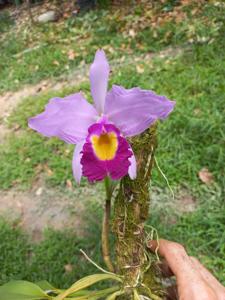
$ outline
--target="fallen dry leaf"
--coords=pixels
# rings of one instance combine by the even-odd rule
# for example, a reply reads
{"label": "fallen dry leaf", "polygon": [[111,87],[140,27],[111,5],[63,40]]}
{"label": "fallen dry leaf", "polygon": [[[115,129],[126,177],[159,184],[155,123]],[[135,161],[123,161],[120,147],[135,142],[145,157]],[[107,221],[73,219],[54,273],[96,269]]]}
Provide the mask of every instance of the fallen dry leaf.
{"label": "fallen dry leaf", "polygon": [[141,74],[144,73],[144,67],[141,65],[137,65],[136,68],[137,73]]}
{"label": "fallen dry leaf", "polygon": [[18,131],[21,127],[21,125],[17,124],[16,123],[13,127],[13,131]]}
{"label": "fallen dry leaf", "polygon": [[67,19],[68,18],[71,16],[70,13],[65,12],[64,14],[63,12],[63,18]]}
{"label": "fallen dry leaf", "polygon": [[61,64],[56,60],[54,60],[53,63],[54,65],[59,66]]}
{"label": "fallen dry leaf", "polygon": [[197,116],[201,114],[201,109],[197,108],[196,109],[195,108],[193,112],[195,116]]}
{"label": "fallen dry leaf", "polygon": [[64,266],[64,268],[67,273],[71,273],[73,270],[73,266],[70,264],[68,264]]}
{"label": "fallen dry leaf", "polygon": [[36,191],[35,193],[37,196],[41,196],[41,195],[43,192],[43,187],[39,187]]}
{"label": "fallen dry leaf", "polygon": [[123,56],[120,58],[120,62],[124,62],[125,60],[125,56]]}
{"label": "fallen dry leaf", "polygon": [[66,154],[64,155],[70,155],[71,151],[70,149],[65,149],[64,153]]}
{"label": "fallen dry leaf", "polygon": [[71,190],[73,186],[72,182],[70,182],[72,181],[68,179],[67,178],[66,183],[67,188]]}
{"label": "fallen dry leaf", "polygon": [[49,168],[47,164],[45,164],[44,167],[44,169],[48,176],[52,176],[53,175],[53,171]]}
{"label": "fallen dry leaf", "polygon": [[136,36],[136,32],[132,29],[130,29],[129,32],[129,36],[133,37],[134,38]]}
{"label": "fallen dry leaf", "polygon": [[202,168],[198,173],[198,175],[201,181],[206,184],[211,184],[214,180],[213,174],[206,168]]}
{"label": "fallen dry leaf", "polygon": [[74,50],[70,49],[67,54],[68,56],[69,61],[70,60],[74,60],[75,58],[75,54]]}

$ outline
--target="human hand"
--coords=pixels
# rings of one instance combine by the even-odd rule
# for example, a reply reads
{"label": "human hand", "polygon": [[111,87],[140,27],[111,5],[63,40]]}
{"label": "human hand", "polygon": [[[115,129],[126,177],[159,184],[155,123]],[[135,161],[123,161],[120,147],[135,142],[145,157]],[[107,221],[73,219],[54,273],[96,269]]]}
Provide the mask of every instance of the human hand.
{"label": "human hand", "polygon": [[175,242],[168,241],[163,239],[159,239],[159,244],[155,241],[151,241],[147,244],[149,249],[154,252],[159,246],[158,251],[159,253],[164,259],[162,266],[163,273],[167,276],[175,275],[177,282],[177,291],[176,296],[173,292],[173,299],[168,295],[168,299],[191,300],[225,300],[225,288],[217,280],[196,258],[188,256],[188,255],[183,246]]}

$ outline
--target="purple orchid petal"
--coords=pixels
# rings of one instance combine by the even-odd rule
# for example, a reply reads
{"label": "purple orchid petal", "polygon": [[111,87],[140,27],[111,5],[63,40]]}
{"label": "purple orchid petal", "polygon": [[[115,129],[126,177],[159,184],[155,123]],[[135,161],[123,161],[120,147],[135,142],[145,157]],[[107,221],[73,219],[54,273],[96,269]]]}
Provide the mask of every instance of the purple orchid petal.
{"label": "purple orchid petal", "polygon": [[175,102],[167,99],[166,97],[157,95],[152,91],[142,90],[139,88],[126,89],[120,86],[114,85],[111,90],[107,95],[106,100],[104,113],[109,119],[109,121],[113,122],[120,130],[125,136],[132,136],[137,135],[141,133],[145,130],[153,123],[158,119],[165,119],[174,108]]}
{"label": "purple orchid petal", "polygon": [[57,136],[62,140],[68,143],[75,144],[85,139],[88,133],[88,127],[96,121],[97,113],[94,107],[85,100],[81,93],[75,93],[77,94],[70,95],[64,98],[54,98],[49,101],[45,108],[45,111],[38,115],[34,117],[29,119],[28,123],[30,128],[35,130],[43,135],[48,137]]}
{"label": "purple orchid petal", "polygon": [[[128,169],[131,163],[129,159],[132,155],[129,145],[125,138],[121,136],[119,131],[114,125],[110,124],[100,123],[96,123],[89,128],[89,134],[84,145],[83,150],[83,155],[81,159],[81,163],[83,167],[83,175],[87,177],[90,182],[103,180],[105,176],[109,176],[115,180],[119,179],[128,174]],[[105,142],[111,138],[111,146],[105,146],[102,139],[106,138]],[[95,141],[100,142],[97,146],[95,143]],[[110,150],[113,148],[113,151]]]}
{"label": "purple orchid petal", "polygon": [[81,142],[76,145],[73,157],[72,163],[73,175],[77,183],[80,184],[80,182],[82,175],[82,167],[81,163],[82,153],[81,153],[83,148],[84,142]]}
{"label": "purple orchid petal", "polygon": [[137,174],[137,165],[135,156],[132,150],[133,149],[129,149],[131,150],[133,154],[129,159],[129,160],[131,163],[130,167],[129,165],[128,173],[131,179],[134,180],[136,178]]}
{"label": "purple orchid petal", "polygon": [[94,100],[95,106],[99,114],[102,114],[104,110],[105,100],[107,91],[108,79],[110,70],[109,65],[104,52],[103,50],[98,50],[95,55],[95,58],[93,63],[90,68],[90,74],[91,90],[92,96]]}

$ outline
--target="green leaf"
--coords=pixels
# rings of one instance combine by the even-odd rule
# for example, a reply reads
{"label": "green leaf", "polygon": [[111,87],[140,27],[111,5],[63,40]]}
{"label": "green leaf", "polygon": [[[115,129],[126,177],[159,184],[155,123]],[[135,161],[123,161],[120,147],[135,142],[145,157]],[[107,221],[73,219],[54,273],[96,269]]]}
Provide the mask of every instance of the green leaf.
{"label": "green leaf", "polygon": [[78,291],[74,293],[70,294],[70,297],[78,297],[79,295],[79,297],[88,295],[90,292],[90,290],[81,290],[79,291]]}
{"label": "green leaf", "polygon": [[121,279],[119,276],[112,274],[95,274],[93,275],[87,276],[74,283],[71,287],[61,294],[54,299],[61,300],[74,293],[81,290],[86,288],[100,281],[105,280],[113,280],[120,281],[121,283]]}
{"label": "green leaf", "polygon": [[57,294],[61,293],[65,290],[62,290],[58,289],[51,285],[48,281],[44,280],[42,281],[40,281],[35,284],[40,287],[43,291],[48,292],[46,291],[51,291]]}
{"label": "green leaf", "polygon": [[97,300],[108,295],[109,294],[118,290],[119,288],[119,286],[117,286],[115,287],[109,288],[98,291],[86,291],[85,290],[86,294],[82,296],[80,294],[79,296],[74,294],[70,296],[75,296],[75,298],[65,298],[65,300]]}
{"label": "green leaf", "polygon": [[116,296],[119,296],[124,294],[124,291],[117,291],[107,297],[106,300],[114,300],[118,297]]}
{"label": "green leaf", "polygon": [[137,290],[134,289],[134,300],[141,300],[141,299],[137,291]]}
{"label": "green leaf", "polygon": [[9,294],[7,293],[3,295],[0,295],[0,300],[42,300],[47,299],[42,297],[31,296],[19,294],[11,294],[11,293]]}
{"label": "green leaf", "polygon": [[27,281],[12,281],[0,287],[0,300],[6,300],[6,294],[7,296],[7,300],[21,300],[26,299],[33,300],[44,299],[48,299],[49,297],[39,286]]}

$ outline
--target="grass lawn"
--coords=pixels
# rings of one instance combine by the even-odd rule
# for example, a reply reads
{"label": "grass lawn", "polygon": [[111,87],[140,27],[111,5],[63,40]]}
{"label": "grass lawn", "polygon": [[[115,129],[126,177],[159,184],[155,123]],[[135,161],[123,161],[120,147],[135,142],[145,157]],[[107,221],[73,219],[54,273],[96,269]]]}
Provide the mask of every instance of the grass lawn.
{"label": "grass lawn", "polygon": [[[111,61],[115,58],[124,55],[126,60],[130,51],[137,56],[151,50],[156,51],[168,46],[186,43],[189,39],[194,39],[193,43],[180,55],[173,57],[156,57],[151,60],[138,61],[138,68],[134,61],[119,68],[112,65],[112,75],[109,84],[116,83],[127,87],[138,86],[155,91],[177,101],[176,109],[167,120],[159,125],[159,145],[156,155],[159,164],[169,181],[176,194],[185,189],[196,199],[197,206],[193,211],[181,213],[177,210],[169,193],[164,180],[156,168],[153,173],[152,184],[155,194],[149,223],[158,229],[159,236],[184,243],[191,254],[196,256],[209,267],[224,284],[225,254],[225,236],[224,169],[225,153],[224,96],[225,92],[224,73],[225,66],[224,39],[225,28],[221,24],[222,8],[211,4],[206,4],[203,10],[199,10],[195,18],[191,20],[193,8],[186,8],[186,18],[177,26],[170,20],[157,29],[157,33],[149,32],[147,27],[133,37],[133,33],[126,30],[132,22],[129,15],[121,17],[117,10],[112,14],[106,11],[90,12],[83,17],[79,17],[71,24],[67,22],[60,26],[67,26],[65,33],[51,25],[35,29],[41,32],[41,37],[46,37],[48,45],[36,52],[21,56],[21,64],[16,66],[12,53],[18,53],[26,47],[23,40],[17,41],[14,52],[10,52],[10,39],[3,38],[3,54],[9,63],[0,71],[1,84],[0,90],[4,91],[20,87],[25,83],[33,83],[50,76],[57,76],[65,71],[60,65],[68,65],[61,48],[70,46],[74,31],[79,32],[76,36],[79,47],[77,58],[69,63],[69,70],[76,67],[83,60],[90,62],[97,46],[103,46]],[[1,269],[0,284],[13,278],[37,281],[45,278],[58,287],[67,286],[80,277],[94,271],[94,267],[82,259],[79,253],[80,248],[84,248],[94,260],[101,264],[99,237],[99,221],[103,210],[93,203],[93,207],[87,207],[85,220],[89,218],[90,222],[84,225],[89,233],[81,238],[66,230],[62,232],[48,230],[43,241],[35,245],[15,224],[9,224],[3,219],[0,223],[0,263]],[[57,140],[44,138],[27,128],[27,119],[43,110],[44,105],[53,95],[61,96],[82,90],[91,102],[88,81],[78,85],[71,86],[57,93],[50,91],[25,99],[15,110],[8,119],[9,128],[18,127],[19,131],[10,133],[4,144],[0,145],[0,189],[5,190],[13,188],[29,189],[41,173],[47,186],[51,187],[58,186],[65,188],[68,180],[73,181],[71,169],[72,147]],[[199,180],[198,173],[203,168],[207,168],[214,178],[213,184],[207,186]],[[47,35],[57,31],[57,43],[47,39]],[[138,11],[133,12],[137,19],[143,20],[142,12]],[[168,6],[162,10],[176,11],[178,7]],[[71,272],[64,270],[67,264],[74,266]],[[38,70],[34,74],[32,67],[40,63]],[[68,44],[62,41],[62,34],[68,39]],[[59,67],[51,63],[55,58],[59,63]],[[84,179],[82,186],[88,184]],[[207,17],[211,20],[210,28]],[[73,184],[75,189],[80,188]]]}
{"label": "grass lawn", "polygon": [[0,93],[9,90],[15,90],[27,83],[36,83],[43,79],[57,77],[70,73],[74,69],[85,63],[90,63],[96,50],[100,47],[106,50],[110,59],[119,58],[161,50],[171,45],[180,45],[187,43],[213,41],[219,34],[223,19],[223,6],[214,5],[214,3],[206,3],[203,7],[199,1],[195,1],[181,5],[177,5],[176,1],[166,1],[162,3],[156,0],[154,5],[148,4],[144,3],[134,6],[92,11],[83,15],[69,18],[62,22],[42,24],[31,27],[28,22],[13,23],[13,21],[7,13],[0,13],[0,41],[1,49],[0,72]]}

